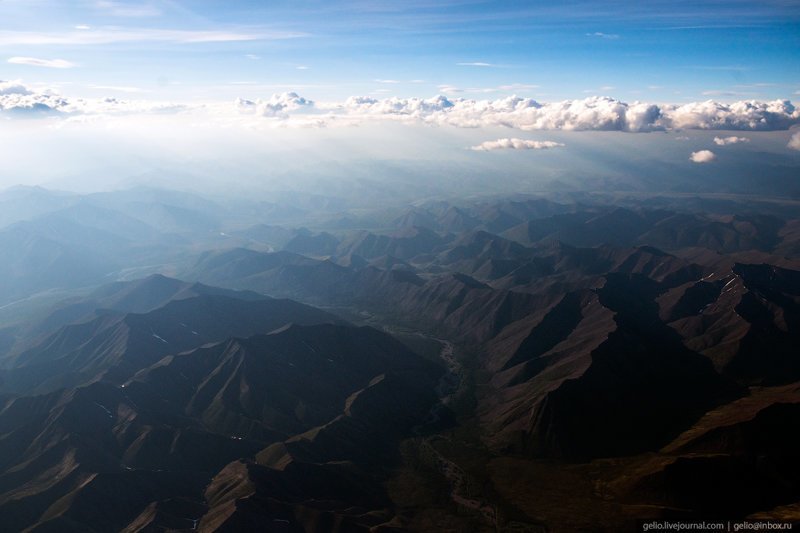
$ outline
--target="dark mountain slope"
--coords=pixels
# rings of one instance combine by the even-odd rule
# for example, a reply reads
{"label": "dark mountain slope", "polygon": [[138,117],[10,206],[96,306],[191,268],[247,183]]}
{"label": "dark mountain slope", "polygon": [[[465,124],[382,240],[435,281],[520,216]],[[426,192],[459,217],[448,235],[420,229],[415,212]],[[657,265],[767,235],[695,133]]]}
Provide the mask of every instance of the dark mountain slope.
{"label": "dark mountain slope", "polygon": [[625,475],[614,480],[611,485],[625,500],[635,504],[644,501],[667,508],[702,509],[704,516],[743,518],[757,510],[763,510],[760,517],[778,519],[779,515],[771,513],[771,509],[796,502],[800,495],[800,486],[797,481],[800,470],[796,449],[800,445],[798,384],[784,386],[752,388],[748,396],[710,411],[658,453],[628,469]]}
{"label": "dark mountain slope", "polygon": [[[718,376],[706,359],[684,347],[679,336],[659,320],[654,299],[666,289],[643,275],[608,274],[602,289],[569,294],[540,318],[527,335],[514,342],[513,329],[495,341],[494,357],[489,364],[501,370],[492,381],[499,389],[495,397],[489,396],[483,417],[492,424],[495,441],[536,454],[574,456],[578,457],[629,454],[657,447],[686,427],[706,409],[739,393],[737,388]],[[675,393],[677,383],[681,392]]]}
{"label": "dark mountain slope", "polygon": [[[577,246],[597,246],[603,244],[618,246],[648,245],[670,251],[691,247],[700,247],[724,253],[748,250],[768,251],[779,248],[782,242],[791,239],[791,230],[787,228],[788,220],[770,215],[760,214],[712,215],[692,213],[680,213],[665,210],[616,208],[599,212],[585,210],[538,219],[528,220],[504,232],[503,236],[526,245],[556,239]],[[782,249],[792,246],[786,243]]]}
{"label": "dark mountain slope", "polygon": [[43,337],[66,325],[89,321],[97,317],[98,310],[108,310],[126,313],[147,313],[165,305],[170,301],[189,298],[205,294],[226,296],[243,300],[267,299],[263,295],[245,291],[235,291],[182,281],[155,274],[144,279],[107,284],[100,287],[83,297],[71,298],[58,303],[41,316],[33,316],[24,324],[9,330],[8,334],[13,337],[7,353],[8,360],[3,364],[8,367],[17,355],[41,342]]}
{"label": "dark mountain slope", "polygon": [[6,391],[27,392],[34,390],[42,392],[66,386],[74,386],[103,377],[118,382],[127,379],[140,369],[150,365],[168,354],[193,349],[209,342],[217,342],[231,336],[244,336],[271,331],[291,323],[306,324],[338,321],[335,317],[322,311],[287,300],[266,299],[249,301],[209,294],[205,294],[191,298],[172,301],[165,306],[144,314],[107,313],[87,322],[63,327],[36,346],[20,354],[14,361],[14,366],[1,373],[2,389]]}
{"label": "dark mountain slope", "polygon": [[345,400],[343,413],[325,424],[267,448],[257,455],[257,464],[232,463],[213,480],[205,494],[210,508],[200,525],[201,529],[220,530],[252,524],[268,524],[278,522],[306,531],[357,530],[374,526],[391,520],[391,502],[383,487],[386,466],[392,464],[390,453],[397,440],[409,431],[415,423],[424,418],[433,400],[433,374],[423,375],[405,371],[382,374],[372,379],[365,388],[352,394]]}
{"label": "dark mountain slope", "polygon": [[348,395],[366,385],[375,376],[385,372],[432,372],[432,368],[403,346],[385,335],[369,328],[354,329],[331,325],[293,326],[277,333],[224,344],[218,344],[182,355],[172,356],[137,374],[126,386],[128,393],[143,405],[152,405],[169,412],[183,412],[202,420],[206,426],[222,433],[265,440],[281,435],[285,438],[306,428],[326,422],[337,415]]}
{"label": "dark mountain slope", "polygon": [[719,272],[662,301],[662,314],[673,320],[669,323],[684,339],[685,345],[711,358],[718,370],[746,384],[774,384],[792,382],[800,378],[800,362],[796,348],[800,339],[800,274],[796,271],[769,265],[746,265],[737,263],[728,271]]}
{"label": "dark mountain slope", "polygon": [[[120,386],[102,382],[72,390],[9,400],[0,409],[0,526],[5,530],[53,530],[78,531],[87,529],[120,530],[138,523],[161,527],[168,523],[189,525],[201,517],[201,488],[228,462],[250,457],[273,442],[312,442],[324,435],[334,435],[339,447],[322,446],[322,453],[357,455],[370,446],[382,454],[391,449],[392,440],[423,419],[435,397],[432,389],[441,371],[396,341],[374,329],[326,324],[314,326],[291,326],[269,335],[230,340],[165,358]],[[270,498],[292,505],[315,484],[325,483],[321,472],[330,471],[327,483],[332,483],[349,508],[354,476],[338,458],[324,465],[299,461],[289,477],[270,485]],[[362,474],[365,494],[370,502],[384,501],[379,494],[380,481],[372,474]],[[190,501],[183,505],[169,504],[177,498]],[[209,496],[209,505],[216,508],[218,501]],[[342,425],[342,417],[353,420]]]}

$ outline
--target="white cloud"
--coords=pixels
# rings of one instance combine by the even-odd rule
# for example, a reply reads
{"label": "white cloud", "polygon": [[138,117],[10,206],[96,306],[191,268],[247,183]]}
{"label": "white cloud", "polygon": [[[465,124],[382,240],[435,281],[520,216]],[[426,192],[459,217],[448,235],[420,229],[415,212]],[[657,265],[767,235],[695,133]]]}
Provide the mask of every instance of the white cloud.
{"label": "white cloud", "polygon": [[618,34],[609,34],[601,32],[594,32],[592,33],[586,33],[586,36],[593,37],[595,37],[612,40],[620,38]]}
{"label": "white cloud", "polygon": [[794,150],[799,150],[800,152],[800,131],[796,131],[791,137],[787,145],[787,147]]}
{"label": "white cloud", "polygon": [[437,87],[440,92],[446,94],[455,94],[464,92],[464,90],[455,86],[449,85],[439,85]]}
{"label": "white cloud", "polygon": [[73,27],[77,30],[89,30],[92,28],[88,25],[82,24],[81,25],[77,25]]}
{"label": "white cloud", "polygon": [[276,94],[267,100],[255,100],[237,99],[236,106],[240,113],[250,113],[266,117],[288,117],[288,112],[312,108],[314,104],[311,100],[306,99],[293,92],[286,92],[288,93]]}
{"label": "white cloud", "polygon": [[250,32],[215,30],[136,29],[132,30],[116,29],[99,30],[44,33],[20,31],[0,31],[0,46],[35,45],[98,45],[131,42],[167,42],[190,43],[227,42],[291,39],[308,36],[304,33],[284,31],[254,31]]}
{"label": "white cloud", "polygon": [[695,163],[710,163],[716,159],[716,155],[712,152],[708,150],[702,150],[692,153],[689,159]]}
{"label": "white cloud", "polygon": [[484,67],[493,67],[497,65],[485,62],[461,62],[456,64],[459,66],[463,66]]}
{"label": "white cloud", "polygon": [[[252,100],[242,100],[201,104],[181,104],[110,98],[87,99],[62,96],[51,91],[35,90],[18,82],[0,82],[0,111],[26,108],[49,109],[68,115],[87,114],[117,114],[183,112],[211,113],[216,117],[265,117],[278,119],[287,127],[294,121],[305,126],[312,114],[329,123],[346,124],[385,120],[469,128],[492,127],[505,127],[523,131],[557,130],[578,131],[612,131],[635,132],[686,130],[713,130],[764,131],[785,130],[800,124],[800,111],[788,101],[775,100],[770,102],[746,101],[727,104],[710,101],[679,105],[638,102],[628,103],[608,97],[591,97],[583,99],[545,103],[529,98],[514,96],[492,99],[475,99],[455,97],[465,89],[445,85],[438,88],[444,94],[431,98],[412,98],[355,96],[339,102],[313,102],[293,92],[289,92]],[[109,91],[134,92],[136,88],[96,85]]]}
{"label": "white cloud", "polygon": [[726,104],[710,101],[691,103],[679,106],[665,106],[669,115],[669,126],[675,128],[683,128],[717,130],[745,130],[760,131],[785,129],[800,122],[800,112],[787,100],[777,100],[769,102],[760,102],[752,100]]}
{"label": "white cloud", "polygon": [[4,81],[0,80],[0,96],[11,95],[29,95],[33,92],[19,81]]}
{"label": "white cloud", "polygon": [[45,59],[29,57],[12,57],[8,59],[8,63],[50,68],[54,68],[63,69],[72,68],[76,66],[74,63],[61,59]]}
{"label": "white cloud", "polygon": [[375,79],[374,81],[378,83],[385,84],[396,84],[401,83],[397,80],[391,79]]}
{"label": "white cloud", "polygon": [[739,97],[746,96],[753,93],[748,93],[735,91],[725,90],[705,90],[707,91],[702,91],[701,95],[705,96],[728,97]]}
{"label": "white cloud", "polygon": [[729,145],[733,144],[744,143],[750,142],[750,139],[746,137],[729,136],[727,137],[716,137],[712,140],[716,145],[721,146]]}
{"label": "white cloud", "polygon": [[463,92],[470,93],[479,93],[486,94],[498,92],[498,88],[490,87],[468,87],[463,90]]}
{"label": "white cloud", "polygon": [[504,91],[527,90],[537,89],[541,86],[533,84],[514,83],[512,84],[504,85],[500,85],[497,89]]}
{"label": "white cloud", "polygon": [[[122,100],[112,97],[92,99],[65,97],[50,89],[40,90],[35,90],[18,82],[6,82],[0,81],[0,113],[4,112],[19,116],[35,115],[90,116],[153,114],[173,113],[187,110],[191,107],[182,104],[137,100]],[[128,87],[121,88],[117,87],[95,86],[104,90],[135,89]]]}
{"label": "white cloud", "polygon": [[385,116],[406,116],[424,120],[442,113],[455,106],[454,102],[444,96],[440,95],[431,99],[412,98],[406,99],[393,97],[382,100],[365,97],[349,97],[339,109],[347,113],[354,113],[359,115],[376,117]]}
{"label": "white cloud", "polygon": [[564,144],[552,141],[539,141],[527,140],[516,138],[504,138],[493,141],[486,141],[476,146],[469,148],[474,151],[490,151],[506,149],[519,150],[541,150],[564,146]]}
{"label": "white cloud", "polygon": [[760,88],[773,87],[777,87],[778,85],[774,83],[758,82],[760,83],[740,84],[736,85],[736,87],[745,88]]}
{"label": "white cloud", "polygon": [[688,68],[699,70],[724,71],[746,71],[751,70],[751,66],[735,65],[695,65]]}
{"label": "white cloud", "polygon": [[261,57],[255,54],[245,54],[245,58],[253,60],[260,60],[261,58]]}

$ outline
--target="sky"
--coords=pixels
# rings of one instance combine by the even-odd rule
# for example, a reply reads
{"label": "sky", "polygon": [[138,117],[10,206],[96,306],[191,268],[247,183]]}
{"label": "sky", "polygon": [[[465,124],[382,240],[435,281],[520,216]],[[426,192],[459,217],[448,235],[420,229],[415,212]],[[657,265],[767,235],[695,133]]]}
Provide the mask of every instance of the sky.
{"label": "sky", "polygon": [[730,181],[752,182],[755,175],[771,175],[786,195],[800,191],[789,179],[800,171],[800,95],[800,1],[685,0],[528,2],[463,0],[346,1],[0,0],[0,188],[20,183],[71,189],[112,188],[143,182],[174,186],[203,182],[227,190],[257,186],[293,187],[302,182],[312,189],[323,181],[331,191],[343,180],[410,180],[444,190],[458,177],[478,189],[508,176],[507,190],[551,189],[556,184],[636,188],[636,180],[669,188],[695,183],[706,191]]}
{"label": "sky", "polygon": [[355,95],[412,97],[440,94],[468,97],[494,97],[515,94],[549,101],[605,94],[623,100],[679,102],[713,99],[721,100],[795,98],[800,90],[800,2],[793,0],[742,1],[738,0],[567,1],[561,2],[418,0],[284,1],[219,1],[0,0],[0,78],[67,90],[75,96],[137,95],[157,99],[253,98],[291,89],[314,100],[333,100]]}

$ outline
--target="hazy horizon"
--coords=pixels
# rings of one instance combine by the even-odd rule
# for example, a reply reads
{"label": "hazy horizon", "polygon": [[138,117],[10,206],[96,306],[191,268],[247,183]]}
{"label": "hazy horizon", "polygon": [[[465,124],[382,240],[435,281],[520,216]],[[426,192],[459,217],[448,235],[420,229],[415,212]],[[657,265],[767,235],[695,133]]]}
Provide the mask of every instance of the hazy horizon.
{"label": "hazy horizon", "polygon": [[287,3],[227,2],[223,8],[207,2],[145,1],[129,2],[85,1],[68,4],[47,0],[0,2],[0,147],[3,164],[0,189],[20,183],[87,192],[164,181],[164,185],[215,192],[229,189],[232,181],[243,189],[312,188],[322,179],[345,181],[369,179],[414,174],[439,187],[458,188],[456,177],[465,174],[473,189],[484,175],[488,191],[518,187],[531,191],[594,186],[583,181],[590,174],[610,187],[647,188],[653,183],[688,191],[678,174],[689,173],[701,189],[728,181],[736,191],[745,172],[800,172],[800,111],[792,103],[800,91],[800,43],[797,38],[800,10],[792,3],[707,2],[601,3],[570,2],[559,5],[472,2],[407,2],[400,6],[387,2]]}

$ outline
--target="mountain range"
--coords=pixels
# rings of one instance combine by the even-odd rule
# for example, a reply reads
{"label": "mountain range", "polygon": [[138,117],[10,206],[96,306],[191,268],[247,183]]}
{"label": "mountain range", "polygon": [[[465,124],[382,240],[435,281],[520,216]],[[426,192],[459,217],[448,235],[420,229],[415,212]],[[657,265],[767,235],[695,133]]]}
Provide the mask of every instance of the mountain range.
{"label": "mountain range", "polygon": [[800,502],[799,432],[800,342],[800,214],[794,201],[737,198],[599,197],[482,198],[472,201],[429,200],[384,210],[350,209],[342,199],[285,195],[271,204],[207,200],[194,194],[144,189],[84,196],[20,188],[0,193],[0,203],[10,206],[0,224],[0,242],[7,243],[0,270],[7,282],[0,291],[0,529],[11,531],[391,531],[414,530],[527,531],[622,530],[645,518],[796,518]]}

